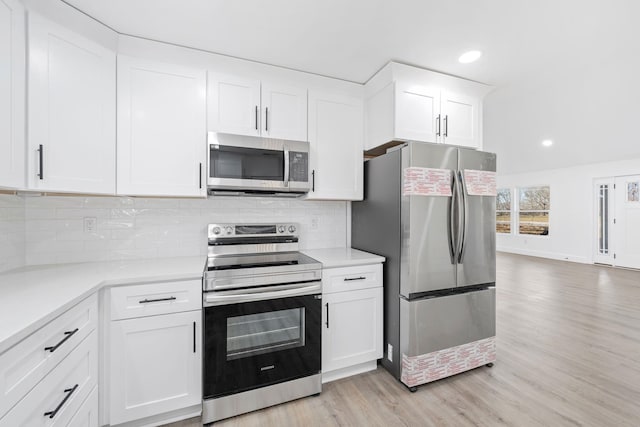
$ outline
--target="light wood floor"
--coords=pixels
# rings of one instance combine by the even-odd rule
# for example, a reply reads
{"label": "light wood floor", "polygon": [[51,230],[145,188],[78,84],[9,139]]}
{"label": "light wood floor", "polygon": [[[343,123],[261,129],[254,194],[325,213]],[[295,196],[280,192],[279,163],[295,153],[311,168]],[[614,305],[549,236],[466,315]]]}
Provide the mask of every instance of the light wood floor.
{"label": "light wood floor", "polygon": [[[216,427],[247,426],[559,426],[640,426],[640,272],[585,265],[499,253],[497,261],[497,361],[492,369],[484,367],[424,386],[412,394],[382,369],[324,385],[322,394],[215,423]],[[198,418],[171,425],[175,427],[198,426]]]}

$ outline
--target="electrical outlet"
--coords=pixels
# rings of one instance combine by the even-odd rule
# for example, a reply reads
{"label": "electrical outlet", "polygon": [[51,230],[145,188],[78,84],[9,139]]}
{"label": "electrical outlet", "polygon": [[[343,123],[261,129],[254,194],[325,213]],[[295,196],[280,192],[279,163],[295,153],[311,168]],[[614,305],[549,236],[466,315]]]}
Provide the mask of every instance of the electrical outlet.
{"label": "electrical outlet", "polygon": [[392,362],[393,360],[393,349],[392,345],[388,343],[387,353],[387,357],[388,361]]}
{"label": "electrical outlet", "polygon": [[312,217],[311,222],[311,229],[315,230],[318,229],[319,223],[319,219],[316,217]]}
{"label": "electrical outlet", "polygon": [[87,233],[92,233],[96,231],[97,225],[97,221],[96,217],[84,217],[84,232]]}

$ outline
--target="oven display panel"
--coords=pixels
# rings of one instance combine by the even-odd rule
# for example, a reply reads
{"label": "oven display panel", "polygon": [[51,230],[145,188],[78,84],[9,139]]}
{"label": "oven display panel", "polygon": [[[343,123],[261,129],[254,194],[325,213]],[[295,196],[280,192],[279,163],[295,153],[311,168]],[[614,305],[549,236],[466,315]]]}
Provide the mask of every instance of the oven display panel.
{"label": "oven display panel", "polygon": [[276,225],[235,225],[235,235],[245,235],[266,234],[277,234]]}

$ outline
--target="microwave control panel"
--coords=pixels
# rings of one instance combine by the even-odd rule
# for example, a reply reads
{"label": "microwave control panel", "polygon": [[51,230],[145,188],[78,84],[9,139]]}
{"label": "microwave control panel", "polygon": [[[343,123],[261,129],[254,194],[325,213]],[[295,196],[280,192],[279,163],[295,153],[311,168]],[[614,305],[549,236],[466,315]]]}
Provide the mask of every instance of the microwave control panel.
{"label": "microwave control panel", "polygon": [[308,182],[308,153],[304,152],[299,152],[291,151],[289,155],[289,180],[296,182]]}

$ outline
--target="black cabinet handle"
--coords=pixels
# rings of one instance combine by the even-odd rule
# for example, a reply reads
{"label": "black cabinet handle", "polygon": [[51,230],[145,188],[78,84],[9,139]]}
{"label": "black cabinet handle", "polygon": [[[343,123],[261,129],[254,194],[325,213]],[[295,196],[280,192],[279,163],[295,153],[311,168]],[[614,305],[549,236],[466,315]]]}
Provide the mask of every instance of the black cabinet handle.
{"label": "black cabinet handle", "polygon": [[64,332],[65,337],[54,346],[45,347],[44,351],[49,351],[52,353],[58,349],[59,347],[76,333],[77,333],[79,329],[77,328],[72,331],[68,331]]}
{"label": "black cabinet handle", "polygon": [[43,180],[44,176],[43,169],[43,153],[44,149],[42,144],[40,144],[38,150],[37,150],[39,154],[39,171],[38,176],[40,180]]}
{"label": "black cabinet handle", "polygon": [[444,132],[444,136],[447,137],[448,137],[448,115],[446,115],[444,119],[444,125],[445,127]]}
{"label": "black cabinet handle", "polygon": [[64,398],[53,411],[49,411],[44,413],[44,416],[48,416],[51,419],[53,419],[59,411],[64,405],[74,392],[75,392],[79,385],[77,384],[72,388],[66,389],[65,388],[64,393],[68,393],[67,394]]}
{"label": "black cabinet handle", "polygon": [[326,321],[325,323],[327,328],[329,328],[329,303],[327,303],[325,304],[326,308]]}
{"label": "black cabinet handle", "polygon": [[193,325],[193,353],[196,353],[196,323],[194,320]]}
{"label": "black cabinet handle", "polygon": [[202,163],[199,163],[199,188],[202,189]]}
{"label": "black cabinet handle", "polygon": [[141,304],[157,302],[166,301],[176,300],[177,298],[172,296],[171,297],[155,299],[148,299],[140,300],[139,303]]}
{"label": "black cabinet handle", "polygon": [[312,190],[310,191],[315,192],[315,170],[313,170],[312,173]]}
{"label": "black cabinet handle", "polygon": [[258,130],[258,107],[256,104],[255,109],[255,129]]}
{"label": "black cabinet handle", "polygon": [[265,131],[269,132],[268,131],[268,107],[266,107],[265,110]]}
{"label": "black cabinet handle", "polygon": [[344,281],[352,281],[365,280],[366,278],[367,277],[359,276],[361,277],[348,278],[344,278]]}

